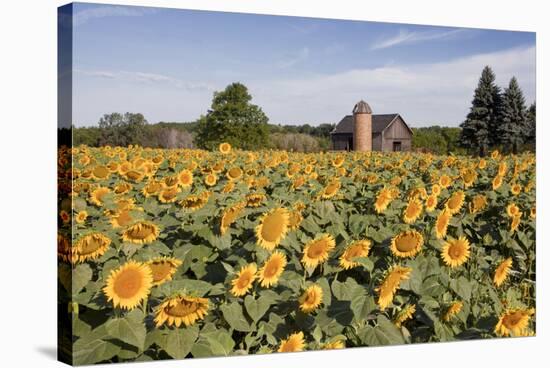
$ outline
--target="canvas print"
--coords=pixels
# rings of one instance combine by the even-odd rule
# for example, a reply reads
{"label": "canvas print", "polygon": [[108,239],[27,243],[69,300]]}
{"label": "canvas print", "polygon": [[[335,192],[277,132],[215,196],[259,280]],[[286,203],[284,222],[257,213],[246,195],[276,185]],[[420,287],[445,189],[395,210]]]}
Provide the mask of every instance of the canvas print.
{"label": "canvas print", "polygon": [[536,329],[536,176],[535,33],[528,32],[128,6],[74,3],[58,8],[58,355],[62,362],[77,365],[225,356],[534,336]]}

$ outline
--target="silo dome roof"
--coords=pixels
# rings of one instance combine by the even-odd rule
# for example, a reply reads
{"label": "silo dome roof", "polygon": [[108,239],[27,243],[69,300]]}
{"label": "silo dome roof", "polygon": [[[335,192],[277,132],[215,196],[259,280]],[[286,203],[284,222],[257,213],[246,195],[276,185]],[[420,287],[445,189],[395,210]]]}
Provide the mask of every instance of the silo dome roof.
{"label": "silo dome roof", "polygon": [[363,100],[361,100],[354,106],[353,113],[363,113],[372,114],[372,111],[369,105]]}

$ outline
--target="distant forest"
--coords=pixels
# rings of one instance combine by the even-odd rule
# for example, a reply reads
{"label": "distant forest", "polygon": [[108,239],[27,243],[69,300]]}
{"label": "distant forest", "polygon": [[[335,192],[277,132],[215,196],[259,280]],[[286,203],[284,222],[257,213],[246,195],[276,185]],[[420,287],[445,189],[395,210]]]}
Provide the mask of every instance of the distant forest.
{"label": "distant forest", "polygon": [[[130,144],[137,144],[147,147],[176,148],[196,148],[195,139],[198,126],[198,122],[161,122],[154,124],[147,124],[140,114],[130,114],[126,116],[126,121],[142,122],[137,129],[128,130],[121,127],[117,129],[97,126],[89,127],[73,128],[73,141],[75,145],[99,146],[108,144],[126,146]],[[330,133],[336,124],[322,124],[318,126],[313,126],[308,124],[298,125],[284,125],[268,124],[270,140],[270,144],[266,148],[291,150],[301,152],[314,152],[330,150]],[[431,127],[413,128],[413,149],[415,150],[439,154],[456,153],[465,153],[458,145],[461,128],[431,126]],[[132,115],[138,115],[137,118],[131,118]],[[122,125],[129,125],[129,122]],[[126,130],[126,134],[122,131]]]}

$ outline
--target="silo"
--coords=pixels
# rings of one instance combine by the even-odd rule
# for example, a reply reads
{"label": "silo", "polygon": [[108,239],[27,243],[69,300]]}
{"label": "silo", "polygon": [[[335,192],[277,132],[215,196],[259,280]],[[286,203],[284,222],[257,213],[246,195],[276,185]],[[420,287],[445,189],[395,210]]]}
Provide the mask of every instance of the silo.
{"label": "silo", "polygon": [[369,105],[365,101],[361,100],[355,106],[353,110],[353,149],[356,151],[372,151],[372,111]]}

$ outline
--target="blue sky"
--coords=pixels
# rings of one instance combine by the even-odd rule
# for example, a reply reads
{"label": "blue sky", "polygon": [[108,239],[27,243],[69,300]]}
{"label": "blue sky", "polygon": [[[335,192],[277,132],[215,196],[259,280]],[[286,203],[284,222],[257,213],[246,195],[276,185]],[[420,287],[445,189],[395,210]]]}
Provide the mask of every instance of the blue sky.
{"label": "blue sky", "polygon": [[221,90],[229,83],[238,81],[247,85],[255,103],[260,105],[273,124],[334,123],[350,112],[356,102],[361,99],[368,101],[375,113],[400,113],[411,126],[423,126],[435,124],[455,126],[461,122],[468,110],[479,75],[484,65],[491,65],[501,86],[506,86],[511,76],[516,76],[529,104],[535,99],[535,33],[519,32],[291,17],[89,4],[77,3],[73,11],[73,121],[76,126],[95,125],[103,114],[113,112],[142,112],[150,123],[161,121],[194,121],[209,108],[213,92]]}

